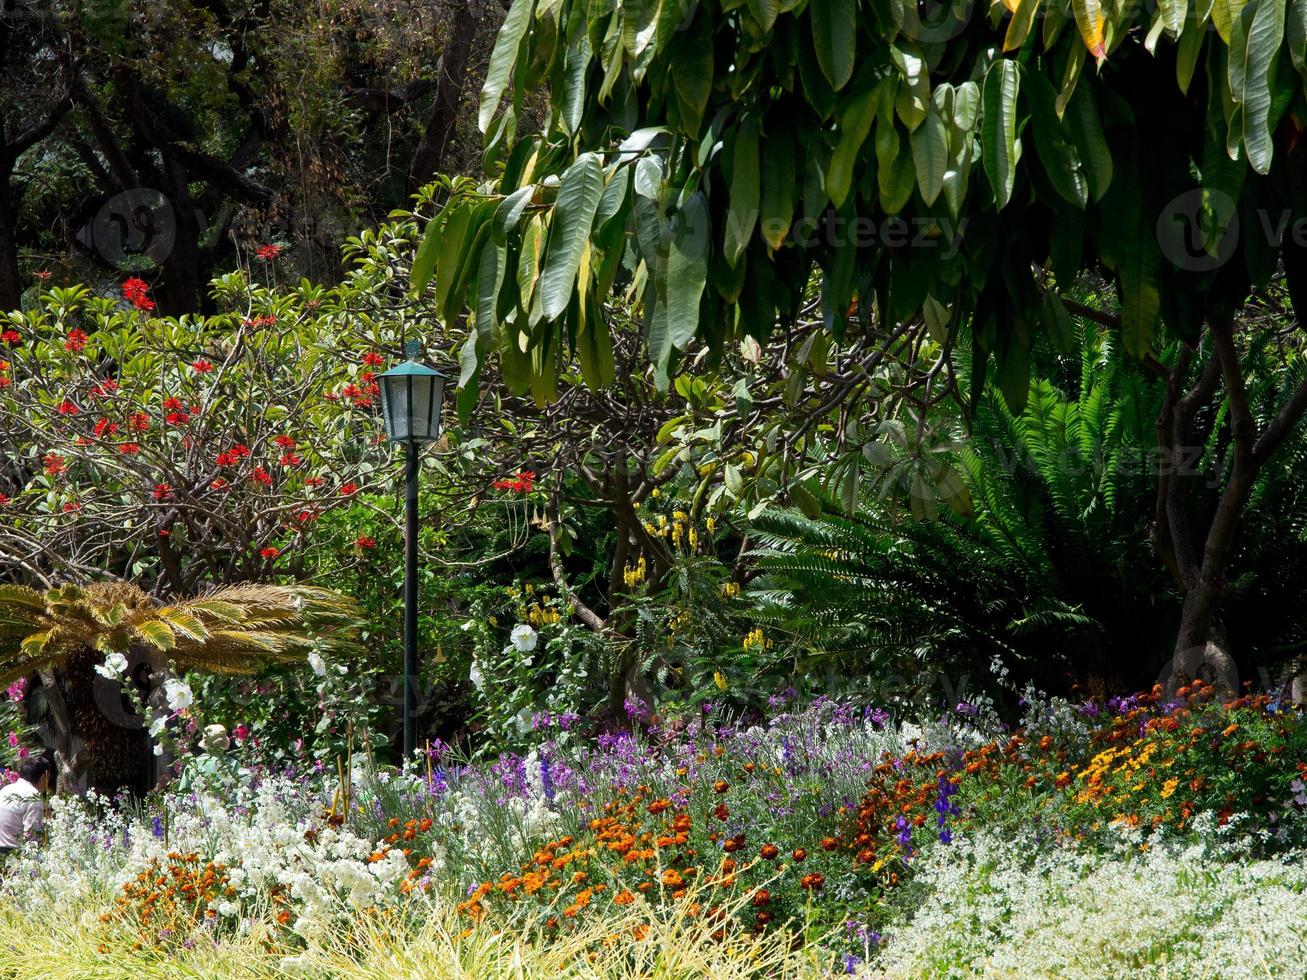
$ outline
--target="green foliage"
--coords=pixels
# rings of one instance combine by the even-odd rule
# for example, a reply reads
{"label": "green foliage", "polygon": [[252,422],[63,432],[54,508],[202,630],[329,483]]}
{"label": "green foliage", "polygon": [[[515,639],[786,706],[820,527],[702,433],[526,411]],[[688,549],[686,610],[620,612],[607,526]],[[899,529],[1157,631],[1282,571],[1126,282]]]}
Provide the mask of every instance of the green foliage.
{"label": "green foliage", "polygon": [[[1165,347],[1168,336],[1194,339],[1205,316],[1229,314],[1272,275],[1281,245],[1252,230],[1265,213],[1301,214],[1306,202],[1293,149],[1271,149],[1280,119],[1303,108],[1301,0],[1158,10],[1057,0],[1045,9],[1033,0],[966,10],[926,25],[909,5],[867,6],[849,2],[791,4],[726,2],[613,4],[566,0],[517,0],[496,48],[480,111],[493,182],[448,204],[436,225],[491,202],[506,216],[493,237],[462,235],[448,274],[436,283],[447,318],[467,306],[497,343],[476,346],[477,365],[495,348],[539,399],[552,398],[581,337],[606,332],[600,301],[615,285],[642,303],[654,376],[661,388],[680,367],[676,355],[706,347],[716,359],[743,337],[765,342],[776,321],[793,322],[816,271],[827,309],[844,311],[856,296],[867,322],[904,323],[934,309],[974,351],[973,384],[983,387],[990,358],[1010,407],[1019,412],[1027,390],[1031,345],[1051,324],[1044,297],[1091,269],[1109,273],[1120,295],[1125,347],[1140,358]],[[554,101],[540,132],[518,139],[519,110],[529,87],[543,78]],[[891,217],[922,233],[909,249],[858,228],[883,229]],[[1207,229],[1198,255],[1177,237],[1190,217]],[[1245,232],[1214,262],[1223,231],[1237,217]],[[825,325],[838,338],[848,327],[838,316]],[[1201,213],[1189,216],[1184,203],[1199,196]],[[587,370],[587,381],[600,384],[604,371]]]}
{"label": "green foliage", "polygon": [[[822,513],[811,517],[791,511],[768,511],[752,523],[760,545],[756,593],[764,617],[792,632],[821,660],[832,657],[845,669],[892,666],[909,674],[987,669],[992,660],[1051,681],[1060,672],[1139,682],[1169,638],[1164,629],[1171,593],[1143,533],[1140,501],[1152,501],[1152,424],[1158,394],[1114,355],[1111,335],[1086,331],[1077,371],[1061,389],[1046,378],[1033,381],[1024,411],[1014,415],[996,393],[985,396],[975,415],[970,436],[952,456],[971,503],[971,511],[939,510],[937,520],[894,520],[886,503],[865,494],[859,514],[850,517],[828,496]],[[909,495],[935,492],[913,481]],[[879,469],[892,472],[896,460],[886,459]]]}

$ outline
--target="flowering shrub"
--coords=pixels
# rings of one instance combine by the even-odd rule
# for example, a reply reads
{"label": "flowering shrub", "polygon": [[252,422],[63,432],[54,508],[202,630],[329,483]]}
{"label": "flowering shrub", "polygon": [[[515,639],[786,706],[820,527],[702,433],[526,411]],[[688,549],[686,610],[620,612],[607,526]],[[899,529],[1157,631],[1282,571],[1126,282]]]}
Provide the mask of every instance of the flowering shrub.
{"label": "flowering shrub", "polygon": [[92,567],[131,574],[137,579],[163,578],[172,591],[192,591],[199,580],[259,579],[304,551],[315,522],[333,508],[348,506],[352,495],[377,484],[382,460],[375,377],[389,359],[377,350],[398,347],[398,328],[358,328],[359,320],[336,315],[349,290],[329,292],[306,285],[288,293],[273,292],[232,274],[214,285],[217,303],[230,312],[182,320],[153,316],[146,283],[132,277],[122,287],[126,306],[78,287],[50,289],[33,310],[4,314],[5,357],[0,363],[0,443],[11,462],[1,489],[0,543],[11,556],[36,554],[77,575]]}
{"label": "flowering shrub", "polygon": [[[1042,901],[1064,903],[1065,974],[1092,976],[1105,955],[1122,970],[1154,968],[1172,940],[1186,961],[1226,976],[1233,946],[1197,942],[1194,898],[1210,899],[1241,928],[1284,938],[1301,907],[1305,881],[1296,866],[1307,838],[1307,806],[1301,788],[1307,718],[1260,696],[1221,703],[1202,687],[1176,703],[1150,693],[1103,706],[1033,701],[1020,728],[1005,732],[989,711],[969,704],[923,724],[895,723],[884,711],[821,700],[802,710],[781,700],[772,718],[744,724],[711,705],[683,725],[577,739],[580,718],[543,717],[530,752],[477,764],[436,743],[421,766],[396,774],[356,756],[336,762],[248,764],[201,780],[192,794],[165,794],[140,816],[60,799],[45,851],[30,848],[11,862],[2,893],[35,914],[74,895],[99,895],[107,938],[125,929],[144,947],[164,948],[194,936],[258,935],[272,954],[296,958],[382,914],[401,924],[453,907],[467,931],[521,929],[565,944],[608,917],[638,931],[668,915],[699,924],[723,944],[778,933],[817,946],[825,963],[912,976],[971,964],[1003,964],[1003,972],[1031,972],[1013,936],[1035,935]],[[1178,768],[1210,775],[1234,749],[1265,764],[1191,796],[1191,817],[1153,821],[1138,793],[1079,799],[1099,772],[1112,787],[1141,778],[1160,791]],[[1088,931],[1075,926],[1077,907],[1111,928],[1123,928],[1121,904],[1151,890],[1171,900],[1140,915],[1106,955]],[[1100,758],[1114,744],[1147,761],[1124,772]]]}

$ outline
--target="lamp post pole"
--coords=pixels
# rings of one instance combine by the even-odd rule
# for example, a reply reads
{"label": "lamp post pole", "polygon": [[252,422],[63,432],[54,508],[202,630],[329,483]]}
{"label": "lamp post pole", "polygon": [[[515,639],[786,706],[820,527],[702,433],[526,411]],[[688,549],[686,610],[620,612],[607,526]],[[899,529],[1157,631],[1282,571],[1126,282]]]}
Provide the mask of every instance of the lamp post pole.
{"label": "lamp post pole", "polygon": [[419,526],[418,503],[421,445],[438,439],[445,381],[445,376],[420,362],[420,343],[414,339],[406,345],[408,360],[377,377],[380,391],[387,438],[405,445],[405,551],[404,574],[404,683],[402,720],[403,766],[411,764],[416,748],[416,725],[418,685],[418,542]]}
{"label": "lamp post pole", "polygon": [[417,565],[419,457],[420,444],[412,440],[406,442],[405,558],[404,663],[403,746],[405,764],[411,763],[415,749],[415,719],[417,707],[418,664],[417,655],[418,607],[418,572]]}

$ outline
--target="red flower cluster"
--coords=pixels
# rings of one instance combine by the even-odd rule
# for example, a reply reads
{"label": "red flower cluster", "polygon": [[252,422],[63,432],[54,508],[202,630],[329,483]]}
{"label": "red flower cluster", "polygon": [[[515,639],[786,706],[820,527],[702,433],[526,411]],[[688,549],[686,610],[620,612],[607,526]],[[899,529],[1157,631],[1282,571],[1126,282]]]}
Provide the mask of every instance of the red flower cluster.
{"label": "red flower cluster", "polygon": [[328,399],[333,400],[337,397],[347,398],[353,405],[360,407],[372,406],[374,398],[379,392],[379,385],[374,381],[370,381],[361,386],[351,382],[344,385],[337,395],[328,394]]}
{"label": "red flower cluster", "polygon": [[104,398],[118,391],[119,386],[117,381],[113,379],[107,379],[96,384],[89,389],[89,394],[96,398]]}
{"label": "red flower cluster", "polygon": [[283,246],[276,244],[262,244],[256,251],[256,257],[261,260],[268,261],[277,259],[282,252]]}
{"label": "red flower cluster", "polygon": [[370,549],[375,548],[376,544],[375,538],[365,535],[361,535],[355,540],[355,545],[361,549]]}
{"label": "red flower cluster", "polygon": [[18,332],[12,329],[8,329],[0,333],[0,341],[10,345],[15,345],[20,342],[21,338]]}
{"label": "red flower cluster", "polygon": [[236,465],[241,459],[249,457],[251,452],[247,446],[243,444],[237,443],[227,450],[219,453],[215,458],[216,465],[221,466],[229,466]]}
{"label": "red flower cluster", "polygon": [[211,373],[214,369],[213,364],[206,359],[200,358],[192,364],[192,368],[196,373],[203,374]]}
{"label": "red flower cluster", "polygon": [[352,496],[358,492],[360,488],[358,484],[352,481],[346,483],[341,486],[339,491],[342,496]]}
{"label": "red flower cluster", "polygon": [[124,297],[131,305],[140,310],[149,311],[155,309],[155,303],[148,296],[149,285],[143,280],[137,277],[133,277],[126,280],[122,285],[122,293]]}
{"label": "red flower cluster", "polygon": [[384,357],[378,353],[374,352],[368,352],[363,355],[362,362],[365,366],[373,368],[383,367],[385,363]]}
{"label": "red flower cluster", "polygon": [[536,474],[532,471],[520,471],[515,478],[506,478],[495,481],[493,485],[495,489],[509,491],[517,493],[526,494],[533,491]]}
{"label": "red flower cluster", "polygon": [[47,474],[53,476],[58,475],[66,471],[67,466],[65,458],[58,454],[52,452],[46,455],[43,461],[45,470]]}
{"label": "red flower cluster", "polygon": [[157,483],[154,488],[152,494],[154,500],[161,501],[169,498],[172,493],[172,487],[167,483]]}
{"label": "red flower cluster", "polygon": [[283,434],[274,437],[273,441],[275,445],[285,449],[294,449],[296,446],[296,441],[293,437]]}
{"label": "red flower cluster", "polygon": [[271,475],[262,467],[256,466],[252,472],[251,479],[256,482],[266,486],[271,486],[273,482]]}
{"label": "red flower cluster", "polygon": [[69,416],[74,416],[79,414],[79,410],[75,404],[69,399],[64,399],[59,405],[57,410],[60,415]]}
{"label": "red flower cluster", "polygon": [[103,437],[106,435],[115,435],[119,430],[119,425],[110,421],[106,418],[99,418],[95,424],[94,429],[94,434],[98,437]]}
{"label": "red flower cluster", "polygon": [[128,420],[128,429],[135,432],[144,432],[148,431],[150,424],[149,416],[145,413],[141,412],[136,412],[131,415]]}
{"label": "red flower cluster", "polygon": [[140,451],[140,447],[138,443],[132,442],[125,442],[118,447],[119,453],[123,455],[137,455]]}
{"label": "red flower cluster", "polygon": [[276,559],[281,553],[280,549],[273,547],[265,547],[260,552],[260,557],[267,559]]}
{"label": "red flower cluster", "polygon": [[253,318],[247,318],[242,321],[243,326],[256,329],[274,325],[277,320],[276,315],[260,315]]}
{"label": "red flower cluster", "polygon": [[65,350],[70,353],[78,353],[84,350],[89,335],[79,328],[74,328],[68,334],[64,344]]}

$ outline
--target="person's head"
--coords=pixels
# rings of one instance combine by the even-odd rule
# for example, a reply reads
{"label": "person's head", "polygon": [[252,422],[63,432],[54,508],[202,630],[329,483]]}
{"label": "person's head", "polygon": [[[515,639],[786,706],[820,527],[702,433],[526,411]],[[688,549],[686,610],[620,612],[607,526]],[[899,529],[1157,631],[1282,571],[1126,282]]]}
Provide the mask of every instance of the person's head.
{"label": "person's head", "polygon": [[226,752],[230,745],[227,731],[223,725],[214,724],[206,727],[200,745],[205,752],[212,755],[222,754]]}
{"label": "person's head", "polygon": [[48,756],[31,756],[19,764],[18,773],[20,777],[30,783],[40,791],[45,792],[50,790],[55,780],[55,767],[53,762]]}

